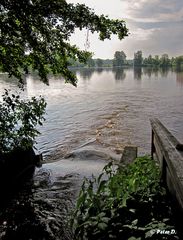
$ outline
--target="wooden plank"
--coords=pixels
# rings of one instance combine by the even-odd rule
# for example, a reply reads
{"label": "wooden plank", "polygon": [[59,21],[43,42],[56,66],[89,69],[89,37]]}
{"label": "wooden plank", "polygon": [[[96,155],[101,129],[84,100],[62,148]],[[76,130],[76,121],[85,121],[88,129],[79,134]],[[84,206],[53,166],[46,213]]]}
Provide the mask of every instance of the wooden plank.
{"label": "wooden plank", "polygon": [[158,119],[151,119],[150,121],[151,123],[153,135],[152,136],[152,147],[154,147],[154,149],[152,149],[152,153],[156,152],[155,153],[160,164],[160,167],[163,174],[162,175],[164,181],[165,181],[168,188],[171,194],[176,198],[180,205],[183,210],[183,152],[181,149],[182,144],[178,141]]}

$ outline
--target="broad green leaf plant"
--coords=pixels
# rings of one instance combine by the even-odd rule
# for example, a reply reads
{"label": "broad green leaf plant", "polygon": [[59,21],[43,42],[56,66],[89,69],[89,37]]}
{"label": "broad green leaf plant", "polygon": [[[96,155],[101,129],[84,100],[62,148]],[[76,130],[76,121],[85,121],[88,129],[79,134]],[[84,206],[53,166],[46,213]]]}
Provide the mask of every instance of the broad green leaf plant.
{"label": "broad green leaf plant", "polygon": [[[98,239],[102,240],[115,239],[166,239],[167,236],[157,235],[153,235],[157,228],[158,229],[169,230],[175,227],[171,221],[171,210],[165,189],[162,186],[160,180],[160,172],[154,161],[149,157],[146,156],[138,158],[131,164],[123,167],[116,165],[111,162],[104,167],[103,171],[99,176],[84,180],[77,202],[76,207],[72,215],[71,222],[72,230],[73,228],[74,239],[81,240],[94,240]],[[171,239],[175,239],[173,235]]]}

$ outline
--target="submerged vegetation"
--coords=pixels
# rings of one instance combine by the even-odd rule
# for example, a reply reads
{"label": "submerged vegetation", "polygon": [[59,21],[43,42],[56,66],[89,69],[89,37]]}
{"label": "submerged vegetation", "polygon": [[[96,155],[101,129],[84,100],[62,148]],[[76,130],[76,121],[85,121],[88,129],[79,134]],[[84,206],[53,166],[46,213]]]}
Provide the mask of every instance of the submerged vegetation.
{"label": "submerged vegetation", "polygon": [[[167,239],[167,235],[165,236],[156,234],[157,229],[171,231],[174,227],[171,221],[171,210],[165,188],[162,187],[160,180],[160,172],[155,162],[150,159],[151,158],[146,156],[137,158],[133,163],[127,166],[121,166],[110,163],[104,167],[103,171],[97,178],[92,176],[92,179],[85,179],[81,188],[76,207],[71,220],[71,224],[74,235],[74,239],[80,240],[95,239],[128,239],[132,240],[139,239]],[[175,239],[175,229],[171,239]]]}

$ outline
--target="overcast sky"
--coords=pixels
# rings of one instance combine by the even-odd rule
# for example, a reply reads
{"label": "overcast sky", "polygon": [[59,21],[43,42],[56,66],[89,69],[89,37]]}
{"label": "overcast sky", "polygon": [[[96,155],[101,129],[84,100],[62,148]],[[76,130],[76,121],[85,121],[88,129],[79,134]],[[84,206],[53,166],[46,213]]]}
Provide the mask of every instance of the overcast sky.
{"label": "overcast sky", "polygon": [[[133,58],[134,51],[142,50],[144,58],[150,54],[155,55],[160,55],[167,53],[171,56],[176,56],[183,55],[183,0],[67,0],[67,2],[78,3],[83,3],[92,8],[98,14],[103,14],[107,15],[111,18],[116,18],[125,20],[130,33],[131,34],[120,42],[115,35],[111,40],[100,41],[97,34],[93,34],[89,33],[90,48],[88,50],[95,53],[94,58],[113,58],[115,51],[123,50],[126,54],[128,59]],[[77,31],[75,35],[71,38],[72,43],[76,43],[83,50],[86,39],[86,30],[81,32]]]}

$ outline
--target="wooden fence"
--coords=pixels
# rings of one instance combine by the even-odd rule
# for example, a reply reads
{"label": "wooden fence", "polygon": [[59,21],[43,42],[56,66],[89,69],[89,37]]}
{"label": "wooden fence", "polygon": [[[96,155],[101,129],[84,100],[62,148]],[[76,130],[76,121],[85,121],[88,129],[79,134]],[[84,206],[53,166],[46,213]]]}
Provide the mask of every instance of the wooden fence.
{"label": "wooden fence", "polygon": [[156,158],[159,161],[162,175],[162,178],[166,184],[166,185],[169,190],[169,191],[178,202],[182,210],[183,208],[183,146],[167,129],[158,119],[155,118],[150,120],[152,128],[152,141],[151,150],[152,158]]}

